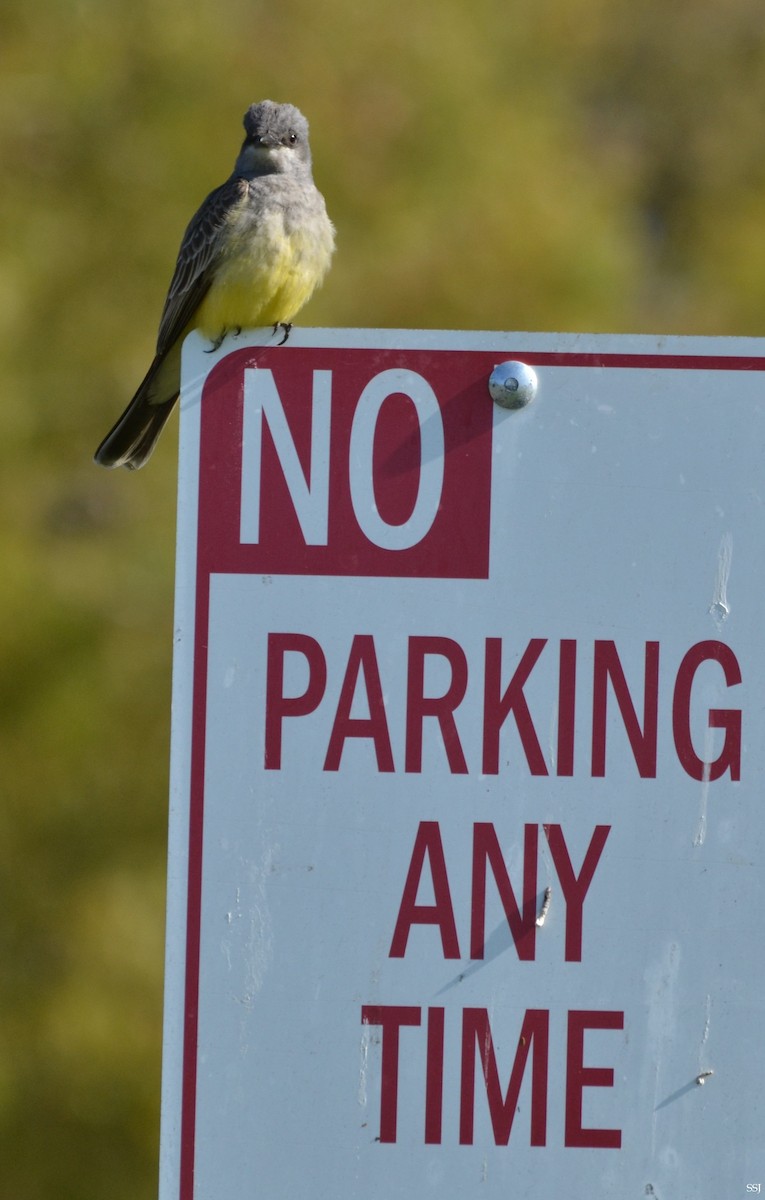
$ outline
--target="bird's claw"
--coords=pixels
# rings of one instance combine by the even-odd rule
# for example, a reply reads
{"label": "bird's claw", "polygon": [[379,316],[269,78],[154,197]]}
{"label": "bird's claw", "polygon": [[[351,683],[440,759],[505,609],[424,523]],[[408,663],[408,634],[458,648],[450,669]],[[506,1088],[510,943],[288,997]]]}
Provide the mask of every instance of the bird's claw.
{"label": "bird's claw", "polygon": [[[218,351],[229,331],[224,328],[216,338],[211,343],[211,345],[205,352],[209,354]],[[239,328],[237,332],[242,332]]]}
{"label": "bird's claw", "polygon": [[[216,338],[212,341],[210,347],[204,352],[209,353],[213,353],[218,350],[229,333],[235,338],[240,336],[242,332],[242,327],[238,325],[230,329],[224,328]],[[292,327],[292,323],[282,322],[275,322],[273,328],[274,335],[281,329],[283,332],[283,336],[277,344],[282,345],[286,343],[289,337]]]}

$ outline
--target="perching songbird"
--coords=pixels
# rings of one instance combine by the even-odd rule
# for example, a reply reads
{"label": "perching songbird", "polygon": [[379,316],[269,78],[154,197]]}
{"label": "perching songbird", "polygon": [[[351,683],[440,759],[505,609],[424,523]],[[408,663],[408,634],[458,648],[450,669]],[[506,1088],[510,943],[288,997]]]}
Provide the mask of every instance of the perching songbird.
{"label": "perching songbird", "polygon": [[130,404],[96,451],[95,460],[101,466],[139,468],[146,462],[179,395],[181,346],[186,335],[196,328],[218,348],[227,334],[258,326],[282,327],[285,341],[293,319],[323,279],[334,251],[334,228],[327,214],[324,199],[313,183],[307,121],[296,107],[265,100],[248,108],[243,120],[246,136],[229,179],[209,195],[194,216],[185,232],[161,317],[155,358]]}

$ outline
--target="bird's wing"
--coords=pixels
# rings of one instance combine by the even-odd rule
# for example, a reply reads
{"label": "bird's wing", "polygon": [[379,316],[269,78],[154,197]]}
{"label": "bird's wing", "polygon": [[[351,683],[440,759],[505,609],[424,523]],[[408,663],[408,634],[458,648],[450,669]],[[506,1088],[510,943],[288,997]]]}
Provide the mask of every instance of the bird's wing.
{"label": "bird's wing", "polygon": [[247,186],[243,180],[232,177],[208,196],[190,222],[184,235],[160,322],[157,346],[157,354],[164,354],[183,332],[209,289],[221,251],[221,233],[228,213],[242,198]]}

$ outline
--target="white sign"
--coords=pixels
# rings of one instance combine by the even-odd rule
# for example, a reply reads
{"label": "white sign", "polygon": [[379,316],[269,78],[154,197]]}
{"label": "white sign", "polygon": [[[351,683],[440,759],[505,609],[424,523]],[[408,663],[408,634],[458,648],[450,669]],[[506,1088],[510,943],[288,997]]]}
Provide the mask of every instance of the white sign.
{"label": "white sign", "polygon": [[[391,1200],[395,1197],[738,1197],[765,1187],[761,1045],[765,1026],[762,914],[765,910],[765,346],[762,342],[461,333],[295,330],[284,347],[230,338],[215,355],[196,334],[185,345],[182,409],[161,1200],[219,1200],[310,1196],[315,1200]],[[487,390],[492,368],[512,358],[535,367],[538,397],[522,412],[497,408]]]}

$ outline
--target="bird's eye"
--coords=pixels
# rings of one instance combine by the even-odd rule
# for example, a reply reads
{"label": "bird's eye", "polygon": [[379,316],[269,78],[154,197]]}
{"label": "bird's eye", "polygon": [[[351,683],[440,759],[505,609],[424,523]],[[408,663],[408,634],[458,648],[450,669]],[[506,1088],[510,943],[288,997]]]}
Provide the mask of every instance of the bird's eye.
{"label": "bird's eye", "polygon": [[290,131],[288,135],[288,141],[290,145],[295,145],[298,140],[298,135],[294,131]]}

